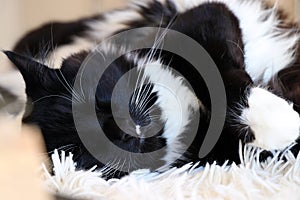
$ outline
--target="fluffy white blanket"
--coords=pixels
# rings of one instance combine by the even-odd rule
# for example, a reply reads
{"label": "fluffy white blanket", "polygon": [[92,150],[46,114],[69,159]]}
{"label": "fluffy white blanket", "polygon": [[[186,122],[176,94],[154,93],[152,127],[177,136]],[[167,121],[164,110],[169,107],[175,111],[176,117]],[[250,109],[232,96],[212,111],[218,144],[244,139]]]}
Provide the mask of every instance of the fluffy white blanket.
{"label": "fluffy white blanket", "polygon": [[181,168],[174,168],[162,174],[156,173],[151,173],[147,170],[139,170],[121,179],[112,179],[107,181],[101,178],[101,171],[95,171],[92,169],[88,171],[75,171],[76,163],[73,162],[72,155],[66,156],[63,151],[60,156],[56,150],[52,157],[55,175],[51,176],[44,166],[44,178],[47,188],[52,192],[70,196],[77,199],[126,199],[130,200],[141,199],[145,200],[150,199],[237,199],[241,200],[246,199],[253,199],[257,200],[262,199],[290,199],[300,199],[300,154],[295,158],[289,150],[285,151],[283,155],[273,152],[274,157],[262,163],[258,162],[259,155],[262,151],[247,145],[244,149],[240,148],[240,157],[242,161],[241,165],[221,166],[214,164],[203,167],[197,167],[197,164],[188,164]]}

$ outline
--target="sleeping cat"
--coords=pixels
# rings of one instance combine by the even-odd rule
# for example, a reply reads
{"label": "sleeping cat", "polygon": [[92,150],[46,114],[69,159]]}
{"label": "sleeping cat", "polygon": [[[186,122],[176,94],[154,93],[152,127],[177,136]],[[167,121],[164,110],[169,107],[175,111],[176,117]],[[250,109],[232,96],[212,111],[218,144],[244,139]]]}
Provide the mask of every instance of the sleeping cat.
{"label": "sleeping cat", "polygon": [[[299,135],[300,122],[299,115],[293,108],[291,101],[297,98],[275,86],[277,77],[295,63],[295,50],[299,36],[290,29],[279,28],[278,19],[274,10],[264,8],[260,1],[247,2],[240,0],[215,2],[198,0],[187,2],[178,0],[160,1],[153,0],[133,3],[128,8],[68,23],[50,23],[30,32],[19,41],[13,51],[4,52],[20,71],[25,81],[28,100],[32,106],[32,112],[23,119],[24,123],[36,124],[41,128],[46,144],[47,150],[50,154],[54,149],[61,149],[73,153],[78,168],[88,169],[94,166],[103,167],[107,177],[118,177],[138,168],[165,169],[171,166],[179,166],[188,162],[217,162],[221,164],[227,160],[239,163],[238,150],[239,141],[252,144],[267,150],[283,149],[295,142]],[[205,49],[216,65],[224,84],[226,96],[219,96],[227,101],[225,109],[215,111],[205,79],[189,62],[180,56],[165,50],[159,50],[157,44],[153,42],[153,47],[126,52],[126,45],[120,46],[103,42],[112,35],[128,30],[146,26],[160,27],[180,32],[193,39]],[[94,91],[92,86],[79,90],[73,87],[81,68],[90,54],[97,53],[96,43],[101,43],[100,48],[103,59],[121,54],[104,72],[100,80],[96,79],[102,66],[96,63],[82,81],[85,83],[98,84]],[[77,110],[81,117],[79,121],[81,132],[87,135],[96,133],[100,126],[111,143],[130,154],[121,154],[113,149],[103,138],[93,136],[88,145],[97,150],[92,155],[80,138],[74,117],[74,107],[91,104],[97,120],[93,120],[88,109]],[[210,152],[203,157],[199,157],[199,152],[205,140],[213,112],[220,116],[225,115],[225,121],[220,137]],[[115,99],[113,91],[119,80],[129,71],[142,79],[133,79],[129,76],[125,76],[125,81],[132,84],[121,84]],[[135,36],[136,41],[146,40],[152,33],[143,32]],[[170,36],[176,48],[181,48],[175,37]],[[123,116],[122,111],[129,109],[130,119]],[[264,88],[268,85],[274,89],[274,94]],[[199,126],[193,136],[194,122]],[[158,37],[163,40],[167,33]],[[118,109],[113,113],[112,106]],[[172,94],[166,88],[176,92]],[[160,41],[162,48],[164,43]]]}

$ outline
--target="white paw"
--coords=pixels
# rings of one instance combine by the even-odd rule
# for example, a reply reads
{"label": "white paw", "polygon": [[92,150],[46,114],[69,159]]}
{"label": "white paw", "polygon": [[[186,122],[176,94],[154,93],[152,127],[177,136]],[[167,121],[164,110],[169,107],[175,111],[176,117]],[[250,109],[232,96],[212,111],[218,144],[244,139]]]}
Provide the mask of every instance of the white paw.
{"label": "white paw", "polygon": [[243,124],[247,125],[251,129],[254,134],[255,138],[252,144],[267,150],[281,149],[285,148],[294,142],[299,136],[300,125],[300,121],[299,114],[293,110],[293,105],[289,103],[283,99],[271,93],[264,89],[260,88],[252,88],[248,97],[248,103],[249,107],[243,109],[241,116],[241,120]]}

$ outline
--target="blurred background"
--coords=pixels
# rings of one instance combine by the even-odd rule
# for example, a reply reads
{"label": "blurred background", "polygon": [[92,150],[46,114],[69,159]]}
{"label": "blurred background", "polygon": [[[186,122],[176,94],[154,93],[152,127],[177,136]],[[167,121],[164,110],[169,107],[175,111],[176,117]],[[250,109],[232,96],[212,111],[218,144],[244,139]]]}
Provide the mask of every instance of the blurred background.
{"label": "blurred background", "polygon": [[96,13],[103,12],[117,7],[121,7],[125,4],[126,0],[0,0],[0,23],[1,27],[0,48],[10,49],[19,37],[27,31],[40,25],[43,23],[53,20],[62,20],[64,21],[92,15]]}

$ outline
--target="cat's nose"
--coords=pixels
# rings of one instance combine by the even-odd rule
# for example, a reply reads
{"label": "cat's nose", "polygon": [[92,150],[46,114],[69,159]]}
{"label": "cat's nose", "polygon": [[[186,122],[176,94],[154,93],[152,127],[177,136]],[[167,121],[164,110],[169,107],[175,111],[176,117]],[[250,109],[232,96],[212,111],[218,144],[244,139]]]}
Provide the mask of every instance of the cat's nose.
{"label": "cat's nose", "polygon": [[142,135],[141,134],[141,126],[140,125],[136,125],[136,127],[135,131],[138,136]]}

